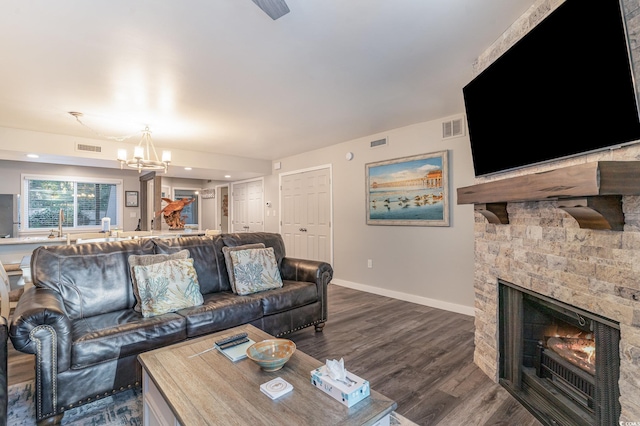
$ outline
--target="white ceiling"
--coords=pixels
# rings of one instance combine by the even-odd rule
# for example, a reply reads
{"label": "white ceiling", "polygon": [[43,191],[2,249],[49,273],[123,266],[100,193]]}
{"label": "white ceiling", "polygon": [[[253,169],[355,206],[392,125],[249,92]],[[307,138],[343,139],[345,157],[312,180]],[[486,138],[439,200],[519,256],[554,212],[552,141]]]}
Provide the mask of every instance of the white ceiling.
{"label": "white ceiling", "polygon": [[[113,142],[103,136],[131,136],[128,143],[137,144],[143,126],[150,126],[156,147],[268,160],[272,160],[396,128],[464,112],[461,88],[472,78],[472,62],[532,4],[534,0],[286,0],[291,12],[274,22],[250,0],[58,0],[4,0],[0,6],[0,127],[26,130],[99,140],[102,146]],[[67,112],[83,112],[84,128]],[[0,139],[0,150],[10,148],[11,141]]]}

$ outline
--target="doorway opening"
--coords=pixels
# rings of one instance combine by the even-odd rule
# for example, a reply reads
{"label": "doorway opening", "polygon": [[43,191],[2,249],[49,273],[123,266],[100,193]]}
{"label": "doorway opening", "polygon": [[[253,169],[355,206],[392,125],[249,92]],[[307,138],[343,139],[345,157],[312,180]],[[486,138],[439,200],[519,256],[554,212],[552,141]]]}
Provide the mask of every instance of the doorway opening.
{"label": "doorway opening", "polygon": [[221,231],[221,233],[229,233],[230,228],[229,201],[229,184],[216,186],[216,211],[217,229]]}

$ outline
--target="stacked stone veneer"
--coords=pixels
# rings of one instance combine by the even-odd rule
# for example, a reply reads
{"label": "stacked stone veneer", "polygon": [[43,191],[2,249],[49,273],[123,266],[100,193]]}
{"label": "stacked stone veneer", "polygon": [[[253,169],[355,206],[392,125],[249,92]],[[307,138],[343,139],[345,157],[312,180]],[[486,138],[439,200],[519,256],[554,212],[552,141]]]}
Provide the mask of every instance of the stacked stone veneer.
{"label": "stacked stone veneer", "polygon": [[580,229],[576,221],[549,201],[539,202],[509,203],[507,207],[510,223],[506,225],[491,225],[479,213],[475,218],[475,284],[476,302],[475,363],[488,375],[497,381],[498,377],[497,323],[498,313],[498,278],[614,320],[620,323],[621,335],[620,353],[621,361],[620,381],[622,420],[640,422],[640,234],[638,230],[640,213],[640,197],[624,197],[624,210],[628,221],[630,216],[634,216],[633,230],[621,232]]}
{"label": "stacked stone veneer", "polygon": [[[508,203],[509,225],[490,225],[481,214],[475,214],[475,271],[474,284],[476,297],[475,363],[492,379],[498,381],[498,278],[619,322],[621,333],[620,353],[621,363],[619,386],[622,410],[621,421],[640,422],[640,196],[627,196],[622,198],[626,224],[623,232],[580,229],[578,224],[569,214],[557,208],[555,201]],[[489,49],[474,64],[475,73],[481,71],[562,2],[558,0],[544,0],[536,3]],[[622,149],[589,155],[491,177],[477,179],[477,183],[599,160],[629,160],[640,161],[640,144]],[[634,64],[640,60],[640,46],[636,41],[640,32],[640,17],[638,1],[623,0]],[[639,66],[635,66],[636,82],[640,82]]]}

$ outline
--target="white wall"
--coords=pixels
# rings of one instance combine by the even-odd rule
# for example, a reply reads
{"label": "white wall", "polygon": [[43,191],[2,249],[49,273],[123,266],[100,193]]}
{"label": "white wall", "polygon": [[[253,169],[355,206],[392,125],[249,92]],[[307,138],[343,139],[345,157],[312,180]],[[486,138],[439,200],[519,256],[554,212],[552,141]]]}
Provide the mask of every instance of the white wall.
{"label": "white wall", "polygon": [[[218,229],[217,224],[218,220],[217,219],[216,202],[218,201],[214,198],[205,199],[201,197],[201,220],[200,229]],[[209,188],[208,184],[202,188]]]}
{"label": "white wall", "polygon": [[[57,165],[42,163],[36,163],[16,161],[0,160],[0,193],[5,194],[22,194],[21,177],[22,173],[62,176],[121,179],[123,180],[123,191],[139,191],[139,176],[138,171],[76,166]],[[123,221],[124,229],[131,230],[135,229],[140,215],[140,209],[132,207],[123,207]],[[118,226],[122,229],[122,225]]]}
{"label": "white wall", "polygon": [[[474,260],[473,205],[456,206],[456,188],[475,184],[468,136],[446,140],[441,140],[441,123],[444,118],[352,140],[303,154],[275,160],[281,162],[282,168],[265,178],[264,200],[272,202],[271,215],[265,217],[265,231],[279,232],[279,174],[331,163],[333,174],[333,191],[334,283],[471,315],[474,311],[473,274]],[[449,149],[450,227],[380,226],[366,226],[365,191],[365,164],[379,161]],[[124,182],[124,190],[139,190],[138,173],[134,171],[7,161],[0,161],[0,193],[20,193],[20,174],[24,172],[80,176],[122,178]],[[125,208],[125,229],[135,229],[139,215],[139,208]],[[207,205],[203,204],[203,225],[216,222],[212,199]],[[387,136],[390,144],[382,148],[369,149],[369,142]],[[193,179],[194,186],[208,187],[214,184]],[[354,159],[348,162],[344,156],[349,151],[354,153]],[[373,268],[367,268],[367,259],[373,259]],[[128,217],[131,211],[136,211],[136,218]],[[187,183],[180,179],[180,186]]]}
{"label": "white wall", "polygon": [[[279,232],[279,174],[331,163],[333,175],[333,193],[334,283],[471,315],[474,311],[473,271],[474,267],[474,224],[473,205],[456,206],[456,188],[473,184],[474,180],[469,140],[467,136],[445,140],[441,139],[441,127],[443,119],[414,125],[346,142],[303,154],[276,160],[283,167],[265,179],[265,200],[272,202],[278,215],[266,217],[266,231]],[[379,161],[449,149],[450,227],[389,226],[372,226],[366,224],[365,164]],[[369,142],[384,137],[388,138],[389,146],[370,149]],[[350,162],[345,159],[346,152],[354,152],[354,158]],[[374,268],[367,268],[367,259],[372,259]]]}
{"label": "white wall", "polygon": [[[117,149],[128,149],[130,154],[136,144],[123,142],[107,141],[103,138],[95,139],[10,128],[0,126],[0,158],[4,160],[22,161],[27,153],[37,153],[40,157],[36,162],[74,165],[79,164],[86,166],[102,168],[113,168],[116,163]],[[269,173],[270,167],[268,160],[263,160],[195,151],[190,151],[171,147],[172,159],[170,168],[172,176],[178,176],[182,167],[190,167],[194,169],[182,177],[190,179],[196,176],[201,179],[222,178],[223,173],[246,179],[260,176],[264,173]],[[100,147],[100,152],[80,151],[76,149],[76,143],[81,143]]]}

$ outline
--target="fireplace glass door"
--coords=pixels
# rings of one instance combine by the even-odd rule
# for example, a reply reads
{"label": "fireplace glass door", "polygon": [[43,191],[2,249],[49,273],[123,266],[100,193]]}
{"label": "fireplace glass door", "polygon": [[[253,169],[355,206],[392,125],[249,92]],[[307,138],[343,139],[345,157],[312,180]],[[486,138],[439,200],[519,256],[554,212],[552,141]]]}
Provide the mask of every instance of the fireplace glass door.
{"label": "fireplace glass door", "polygon": [[503,281],[499,283],[499,319],[500,383],[508,390],[544,424],[553,425],[610,425],[618,423],[620,412],[618,380],[619,376],[619,343],[620,335],[618,323]]}

